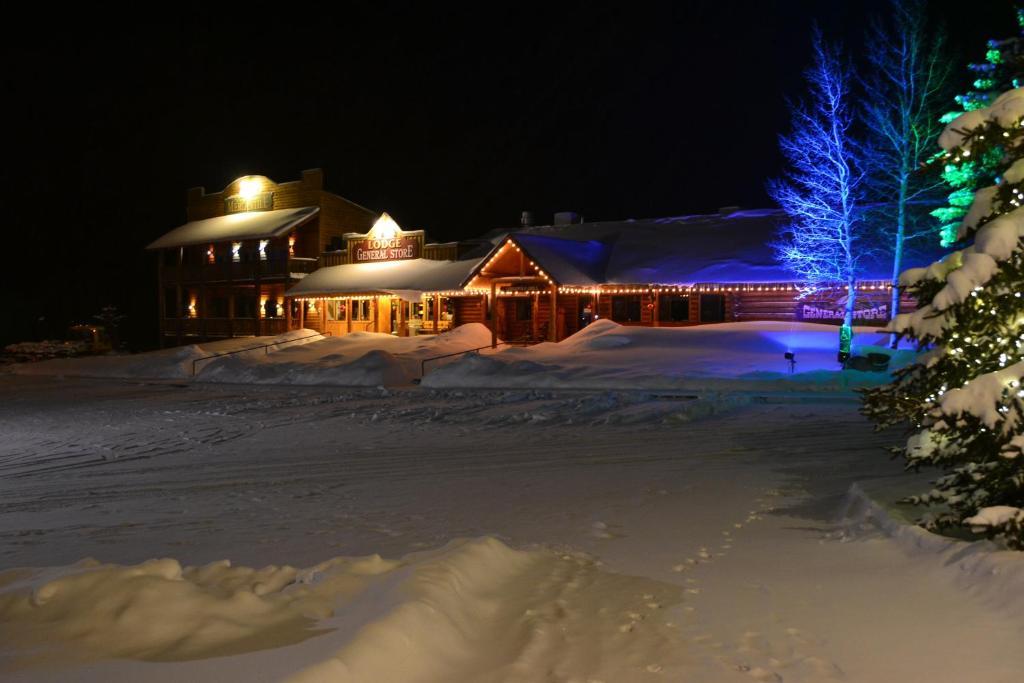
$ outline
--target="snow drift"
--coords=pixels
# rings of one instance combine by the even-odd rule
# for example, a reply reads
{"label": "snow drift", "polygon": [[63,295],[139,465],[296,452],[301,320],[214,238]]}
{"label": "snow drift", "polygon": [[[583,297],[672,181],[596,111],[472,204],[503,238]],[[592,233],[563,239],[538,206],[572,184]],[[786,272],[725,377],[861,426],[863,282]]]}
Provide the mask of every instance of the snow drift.
{"label": "snow drift", "polygon": [[[525,348],[508,348],[492,354],[468,356],[429,373],[422,384],[434,387],[580,388],[597,389],[646,388],[657,389],[716,387],[726,389],[774,388],[781,389],[830,389],[887,381],[888,374],[841,371],[836,360],[838,329],[833,326],[809,323],[767,322],[728,323],[677,328],[626,327],[608,320],[599,320],[559,344],[545,343]],[[855,351],[891,353],[883,347],[885,336],[876,328],[856,328]],[[889,368],[908,362],[914,355],[911,350],[898,351]],[[795,371],[791,376],[785,352],[795,353]]]}
{"label": "snow drift", "polygon": [[[171,676],[190,677],[190,659],[196,667],[223,667],[226,673],[243,657],[252,658],[269,647],[260,678],[285,679],[298,683],[362,681],[470,681],[507,680],[510,674],[532,681],[561,670],[582,675],[597,673],[615,680],[639,661],[664,660],[679,646],[661,620],[622,616],[641,594],[648,605],[640,609],[651,614],[680,600],[682,589],[652,580],[605,573],[587,556],[540,550],[518,551],[487,537],[454,541],[437,550],[388,561],[377,556],[333,559],[311,568],[273,567],[258,570],[221,563],[183,569],[174,559],[152,560],[132,567],[84,562],[71,568],[0,573],[0,639],[5,645],[0,671],[31,670],[44,663],[51,668],[109,659],[179,662],[173,669],[162,669]],[[109,680],[135,670],[130,662],[106,662],[84,680]],[[295,644],[313,638],[310,648]],[[578,637],[567,640],[567,627]]]}

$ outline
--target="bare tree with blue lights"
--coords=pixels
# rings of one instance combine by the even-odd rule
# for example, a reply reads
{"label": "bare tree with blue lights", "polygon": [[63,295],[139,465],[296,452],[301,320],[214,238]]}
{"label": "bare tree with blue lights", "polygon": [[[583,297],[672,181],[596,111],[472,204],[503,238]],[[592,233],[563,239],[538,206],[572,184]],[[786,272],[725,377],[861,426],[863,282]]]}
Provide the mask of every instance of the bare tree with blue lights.
{"label": "bare tree with blue lights", "polygon": [[[898,282],[906,246],[913,240],[933,235],[936,230],[935,221],[928,211],[942,203],[944,184],[939,175],[920,172],[920,167],[930,159],[943,126],[940,121],[951,69],[945,54],[945,35],[940,29],[929,35],[925,20],[925,8],[921,0],[893,1],[891,22],[876,21],[869,32],[866,53],[869,69],[866,79],[863,110],[869,144],[867,156],[872,218],[871,222],[879,232],[879,240],[891,254],[892,268],[890,319],[899,313],[900,294]],[[890,341],[894,346],[897,338],[894,334]]]}
{"label": "bare tree with blue lights", "polygon": [[813,41],[814,63],[805,75],[809,92],[808,100],[791,104],[793,133],[780,137],[780,148],[789,168],[784,177],[770,182],[768,192],[790,218],[774,246],[778,260],[800,279],[802,296],[826,289],[845,286],[846,292],[843,324],[840,330],[840,357],[843,361],[849,354],[856,294],[855,286],[865,254],[863,247],[863,204],[865,189],[863,149],[852,137],[854,118],[849,102],[854,75],[837,47],[826,45],[820,32],[816,30]]}

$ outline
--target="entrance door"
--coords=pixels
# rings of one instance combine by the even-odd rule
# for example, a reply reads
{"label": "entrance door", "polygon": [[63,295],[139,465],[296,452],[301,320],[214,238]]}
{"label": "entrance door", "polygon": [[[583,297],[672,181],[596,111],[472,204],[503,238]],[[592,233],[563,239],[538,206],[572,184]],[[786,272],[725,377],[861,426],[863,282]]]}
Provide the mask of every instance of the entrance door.
{"label": "entrance door", "polygon": [[576,321],[578,326],[578,331],[589,325],[593,321],[595,314],[595,296],[588,294],[581,294],[578,298],[578,312]]}

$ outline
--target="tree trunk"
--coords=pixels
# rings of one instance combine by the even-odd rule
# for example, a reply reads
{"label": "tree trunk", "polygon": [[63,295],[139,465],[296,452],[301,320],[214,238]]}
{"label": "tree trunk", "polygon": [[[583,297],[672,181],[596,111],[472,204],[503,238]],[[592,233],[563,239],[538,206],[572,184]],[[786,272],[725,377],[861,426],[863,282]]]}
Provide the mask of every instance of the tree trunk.
{"label": "tree trunk", "polygon": [[[901,270],[906,226],[906,196],[908,188],[908,174],[904,173],[901,177],[898,199],[898,207],[896,233],[893,251],[893,266],[891,284],[891,292],[889,318],[890,323],[894,320],[899,311],[900,294],[898,284]],[[896,349],[898,335],[891,333],[889,341],[890,348]]]}
{"label": "tree trunk", "polygon": [[847,285],[847,299],[844,313],[843,324],[840,329],[840,340],[838,356],[838,361],[845,366],[846,360],[850,357],[852,348],[852,336],[853,316],[855,308],[856,296],[855,278],[851,276],[848,280]]}

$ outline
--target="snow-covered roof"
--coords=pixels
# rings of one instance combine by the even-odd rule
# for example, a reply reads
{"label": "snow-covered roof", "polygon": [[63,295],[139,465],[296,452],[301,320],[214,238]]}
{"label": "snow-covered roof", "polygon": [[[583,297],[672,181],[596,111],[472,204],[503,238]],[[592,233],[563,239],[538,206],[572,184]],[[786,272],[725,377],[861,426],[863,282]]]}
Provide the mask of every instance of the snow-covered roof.
{"label": "snow-covered roof", "polygon": [[584,284],[597,284],[601,282],[606,269],[611,249],[607,243],[597,240],[570,240],[539,234],[518,233],[513,236],[517,243],[531,259],[540,264],[559,283]]}
{"label": "snow-covered roof", "polygon": [[347,264],[317,269],[287,291],[287,296],[301,297],[318,296],[340,296],[356,294],[386,293],[395,294],[408,298],[418,298],[420,292],[441,291],[458,289],[474,267],[478,264],[478,260],[442,261],[426,259],[410,259],[406,260],[374,263]]}
{"label": "snow-covered roof", "polygon": [[[732,213],[635,220],[526,227],[516,231],[492,234],[497,245],[508,236],[515,240],[543,270],[562,285],[623,284],[763,283],[796,281],[797,277],[778,263],[771,244],[779,239],[779,229],[786,221],[786,215],[778,209],[738,210]],[[865,261],[862,279],[867,280],[884,280],[891,278],[891,265],[883,255]],[[905,267],[934,260],[933,252],[917,258],[910,252]]]}
{"label": "snow-covered roof", "polygon": [[289,231],[313,218],[319,211],[319,207],[301,207],[290,209],[282,209],[267,211],[249,211],[189,222],[172,230],[148,245],[147,249],[155,249],[177,247],[218,242],[274,238],[286,235]]}

